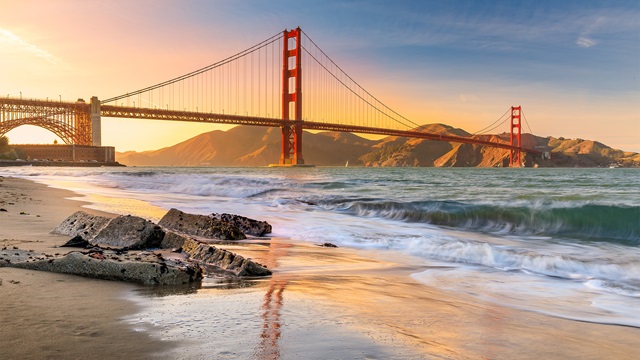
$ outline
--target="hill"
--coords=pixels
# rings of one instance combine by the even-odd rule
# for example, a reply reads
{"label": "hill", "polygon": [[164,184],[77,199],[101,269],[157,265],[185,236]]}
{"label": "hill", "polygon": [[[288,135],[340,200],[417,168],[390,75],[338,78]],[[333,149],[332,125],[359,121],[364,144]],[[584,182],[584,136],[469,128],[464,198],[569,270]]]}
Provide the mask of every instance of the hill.
{"label": "hill", "polygon": [[[153,151],[116,153],[117,162],[131,166],[264,166],[270,163],[277,163],[280,157],[281,145],[281,134],[279,128],[271,128],[247,126],[239,126],[226,131],[215,131],[204,133],[172,146]],[[352,165],[361,163],[359,158],[370,151],[371,146],[377,143],[349,133],[324,132],[316,134],[304,132],[303,151],[306,163],[329,166],[337,166],[344,165],[348,160]]]}
{"label": "hill", "polygon": [[[321,166],[342,166],[348,161],[350,165],[358,166],[413,167],[487,167],[508,166],[509,151],[476,145],[397,137],[387,137],[376,141],[366,139],[350,133],[327,132],[315,133],[304,132],[303,151],[306,163]],[[276,163],[280,157],[281,141],[280,128],[239,126],[226,131],[213,131],[204,133],[172,146],[152,151],[116,153],[116,161],[131,166],[264,166],[270,163]],[[640,154],[613,149],[597,141],[548,137],[544,138],[524,133],[522,139],[524,147],[551,153],[551,159],[545,160],[526,154],[524,158],[526,166],[565,167],[607,167],[613,164],[620,166],[640,166]],[[442,124],[428,124],[415,129],[439,134],[469,137],[498,142],[509,143],[509,134],[487,135],[472,135],[463,130]]]}

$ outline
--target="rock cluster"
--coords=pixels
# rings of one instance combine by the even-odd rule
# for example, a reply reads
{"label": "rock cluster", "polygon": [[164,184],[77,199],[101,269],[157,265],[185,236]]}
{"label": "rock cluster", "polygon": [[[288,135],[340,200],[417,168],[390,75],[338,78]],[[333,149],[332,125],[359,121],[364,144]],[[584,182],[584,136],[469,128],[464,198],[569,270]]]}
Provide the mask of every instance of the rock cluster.
{"label": "rock cluster", "polygon": [[[93,215],[80,211],[71,215],[51,232],[72,237],[63,247],[80,247],[86,250],[53,255],[38,254],[18,249],[0,251],[0,266],[7,266],[77,275],[101,279],[125,281],[148,285],[183,284],[202,280],[203,267],[237,277],[272,275],[271,271],[252,260],[208,244],[205,240],[240,240],[246,238],[241,228],[255,236],[270,232],[272,227],[267,223],[235,215],[223,214],[217,217],[213,215],[197,215],[185,213],[172,208],[157,224],[136,216],[127,215],[114,218]],[[181,259],[166,259],[157,249],[173,249]]]}

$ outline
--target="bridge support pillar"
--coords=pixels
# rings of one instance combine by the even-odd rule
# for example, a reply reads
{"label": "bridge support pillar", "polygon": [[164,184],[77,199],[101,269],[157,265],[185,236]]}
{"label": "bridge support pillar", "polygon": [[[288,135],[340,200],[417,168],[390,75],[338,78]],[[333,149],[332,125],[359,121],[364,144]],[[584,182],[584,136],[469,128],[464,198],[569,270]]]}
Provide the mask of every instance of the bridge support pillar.
{"label": "bridge support pillar", "polygon": [[91,120],[92,142],[92,146],[101,146],[101,113],[100,102],[96,96],[92,96],[90,104],[91,112]]}
{"label": "bridge support pillar", "polygon": [[[282,150],[279,165],[304,165],[304,159],[302,153],[302,104],[301,43],[301,30],[298,28],[294,30],[285,30],[283,39],[284,43],[283,52],[282,87],[282,120],[295,120],[289,125],[282,126]],[[290,39],[294,39],[296,44],[292,47],[290,46]],[[291,107],[293,102],[293,119],[291,119]]]}
{"label": "bridge support pillar", "polygon": [[[511,145],[522,149],[521,136],[521,106],[513,107],[512,105],[511,110],[511,114],[510,139]],[[522,167],[521,151],[519,150],[510,150],[510,167]]]}
{"label": "bridge support pillar", "polygon": [[302,125],[298,123],[298,124],[284,126],[281,128],[282,134],[282,150],[279,165],[301,165],[305,163],[302,154]]}

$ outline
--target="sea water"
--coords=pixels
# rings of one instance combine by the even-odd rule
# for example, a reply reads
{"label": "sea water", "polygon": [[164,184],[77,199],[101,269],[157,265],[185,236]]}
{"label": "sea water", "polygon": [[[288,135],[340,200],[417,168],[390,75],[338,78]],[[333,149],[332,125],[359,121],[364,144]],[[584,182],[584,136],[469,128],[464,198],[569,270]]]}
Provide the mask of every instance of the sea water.
{"label": "sea water", "polygon": [[158,221],[164,210],[175,207],[187,212],[205,214],[215,212],[233,213],[268,221],[274,228],[274,236],[319,243],[328,242],[345,247],[409,255],[421,265],[411,277],[423,284],[472,296],[502,305],[575,320],[640,327],[640,169],[630,169],[394,168],[180,168],[173,167],[84,168],[19,167],[2,169],[0,174],[25,178],[82,193],[94,208],[117,213],[133,213]]}

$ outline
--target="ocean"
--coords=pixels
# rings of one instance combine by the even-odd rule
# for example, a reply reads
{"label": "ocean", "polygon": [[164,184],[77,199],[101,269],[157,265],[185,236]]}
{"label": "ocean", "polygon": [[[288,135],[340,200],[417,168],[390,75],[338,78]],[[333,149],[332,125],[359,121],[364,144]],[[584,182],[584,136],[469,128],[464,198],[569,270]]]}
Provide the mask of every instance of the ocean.
{"label": "ocean", "polygon": [[367,168],[355,167],[333,168],[180,168],[176,167],[80,168],[17,167],[1,169],[0,175],[20,177],[77,192],[93,208],[121,214],[135,214],[157,221],[169,207],[200,214],[216,212],[233,213],[267,221],[273,225],[273,236],[315,243],[330,242],[341,247],[406,257],[417,270],[410,276],[422,284],[505,306],[580,321],[640,327],[640,173],[640,169],[455,168]]}

